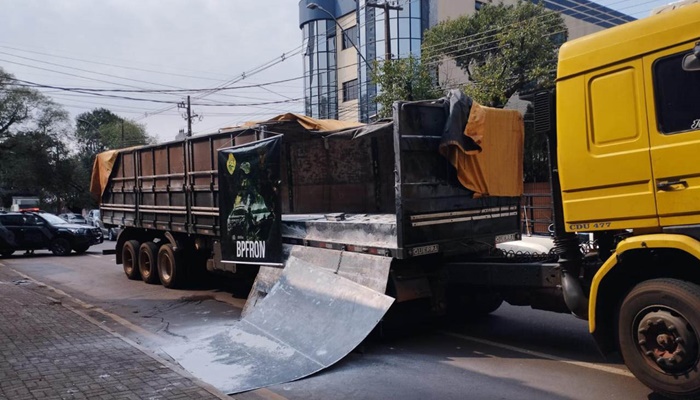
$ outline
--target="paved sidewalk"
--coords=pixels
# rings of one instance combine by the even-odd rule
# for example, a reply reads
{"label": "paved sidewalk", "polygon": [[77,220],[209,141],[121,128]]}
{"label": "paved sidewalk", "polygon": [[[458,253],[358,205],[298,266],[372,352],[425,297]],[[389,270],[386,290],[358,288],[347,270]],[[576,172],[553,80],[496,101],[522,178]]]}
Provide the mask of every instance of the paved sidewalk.
{"label": "paved sidewalk", "polygon": [[27,399],[219,399],[225,396],[173,365],[121,337],[102,328],[80,311],[36,291],[37,285],[22,278],[6,267],[0,265],[0,399],[20,400]]}

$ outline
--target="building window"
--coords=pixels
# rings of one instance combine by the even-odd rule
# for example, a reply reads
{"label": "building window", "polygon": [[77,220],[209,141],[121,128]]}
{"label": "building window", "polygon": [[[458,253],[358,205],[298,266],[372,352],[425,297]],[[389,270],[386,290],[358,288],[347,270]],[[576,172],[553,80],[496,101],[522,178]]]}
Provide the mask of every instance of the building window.
{"label": "building window", "polygon": [[657,60],[654,64],[654,82],[657,118],[660,132],[670,134],[700,129],[700,118],[696,107],[700,102],[700,93],[697,89],[700,85],[700,72],[690,72],[682,70],[682,61],[686,52]]}
{"label": "building window", "polygon": [[484,2],[480,1],[475,1],[475,10],[479,10],[484,6]]}
{"label": "building window", "polygon": [[358,79],[353,80],[349,81],[343,83],[343,102],[345,102],[358,99]]}
{"label": "building window", "polygon": [[342,45],[342,49],[344,50],[350,48],[354,48],[353,42],[354,44],[358,35],[358,28],[356,24],[355,26],[345,29],[344,30],[343,40]]}

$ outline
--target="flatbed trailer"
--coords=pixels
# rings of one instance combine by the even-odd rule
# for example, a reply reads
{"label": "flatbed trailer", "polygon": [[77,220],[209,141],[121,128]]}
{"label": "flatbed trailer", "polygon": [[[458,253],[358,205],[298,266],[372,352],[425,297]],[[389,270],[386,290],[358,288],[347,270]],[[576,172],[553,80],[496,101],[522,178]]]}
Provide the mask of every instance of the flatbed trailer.
{"label": "flatbed trailer", "polygon": [[[124,227],[116,241],[116,263],[122,264],[127,277],[172,288],[185,286],[203,270],[253,282],[240,324],[234,329],[250,329],[240,334],[270,336],[285,343],[299,339],[308,344],[356,332],[348,342],[331,344],[333,357],[304,368],[293,367],[296,361],[281,375],[272,374],[259,349],[240,349],[255,358],[255,372],[234,384],[224,379],[218,386],[231,393],[297,378],[317,370],[317,364],[330,365],[352,349],[375,327],[391,304],[422,304],[421,309],[437,316],[449,312],[445,260],[488,253],[498,242],[519,239],[519,197],[476,196],[459,182],[455,169],[439,151],[445,127],[455,118],[466,121],[468,109],[453,107],[449,98],[420,102],[396,103],[393,119],[369,125],[338,126],[338,121],[314,121],[305,117],[288,116],[242,128],[161,144],[127,149],[101,155],[112,167],[101,172],[105,182],[99,189],[104,222]],[[231,229],[242,221],[252,221],[257,235],[268,239],[253,241],[231,234]],[[277,288],[286,284],[303,290],[284,290],[298,295],[280,302]],[[332,309],[350,296],[353,303],[370,303],[367,308]],[[485,313],[494,310],[502,300],[487,297]],[[207,350],[222,344],[210,336],[202,339]],[[189,357],[174,348],[174,354],[187,366]],[[332,285],[314,285],[307,280],[332,280]],[[307,309],[306,318],[292,318],[299,309]],[[291,330],[285,338],[276,333],[283,327]],[[259,317],[273,313],[283,321]],[[312,306],[325,300],[330,308]],[[275,153],[264,148],[274,141]],[[298,356],[303,359],[314,356],[308,352]],[[310,322],[307,317],[315,312],[319,315]],[[241,366],[223,365],[223,369]],[[246,210],[236,208],[245,203]]]}

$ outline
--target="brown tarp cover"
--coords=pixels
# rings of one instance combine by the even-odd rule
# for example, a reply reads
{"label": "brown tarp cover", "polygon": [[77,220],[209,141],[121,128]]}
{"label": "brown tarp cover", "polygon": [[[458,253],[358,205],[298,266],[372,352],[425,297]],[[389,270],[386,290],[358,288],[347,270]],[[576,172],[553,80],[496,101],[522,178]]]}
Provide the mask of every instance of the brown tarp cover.
{"label": "brown tarp cover", "polygon": [[[357,122],[322,119],[315,119],[302,115],[290,113],[285,113],[277,116],[265,121],[249,122],[240,127],[222,129],[221,131],[238,130],[263,125],[267,123],[288,122],[292,122],[296,121],[299,125],[308,131],[323,133],[344,133],[352,138],[364,134],[371,133],[381,128],[387,128],[387,122],[373,129],[365,130],[365,124]],[[94,199],[99,203],[108,181],[118,154],[119,150],[110,150],[98,154],[95,159],[91,178],[90,191]]]}
{"label": "brown tarp cover", "polygon": [[101,199],[104,189],[105,189],[119,150],[110,150],[97,154],[93,166],[90,187],[90,191],[94,199],[99,203]]}
{"label": "brown tarp cover", "polygon": [[440,148],[441,152],[457,170],[458,179],[463,186],[473,191],[475,197],[482,196],[494,196],[515,197],[523,195],[523,168],[524,130],[522,116],[517,110],[506,110],[482,106],[474,102],[471,107],[464,134],[477,144],[481,149],[467,149],[450,142]]}
{"label": "brown tarp cover", "polygon": [[301,126],[310,131],[324,132],[333,131],[338,131],[346,129],[359,127],[365,125],[365,124],[359,122],[322,119],[316,119],[302,115],[290,113],[282,114],[265,121],[253,121],[243,124],[244,127],[251,127],[265,122],[286,121],[297,121]]}

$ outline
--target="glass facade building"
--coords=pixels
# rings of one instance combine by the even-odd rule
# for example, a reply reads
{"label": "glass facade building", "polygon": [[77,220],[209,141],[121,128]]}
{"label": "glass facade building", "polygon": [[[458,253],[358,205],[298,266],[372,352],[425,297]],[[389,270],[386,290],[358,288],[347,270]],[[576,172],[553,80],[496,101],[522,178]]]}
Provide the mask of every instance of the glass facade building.
{"label": "glass facade building", "polygon": [[316,118],[327,119],[338,119],[338,90],[336,66],[336,26],[334,20],[316,20],[305,24],[302,28],[303,36],[304,84],[305,111],[306,115]]}
{"label": "glass facade building", "polygon": [[[388,10],[390,46],[392,58],[405,58],[411,54],[420,58],[420,49],[422,41],[422,31],[428,27],[428,0],[401,0],[396,3],[402,10]],[[387,14],[383,8],[369,7],[367,3],[375,3],[375,1],[357,0],[357,12],[360,36],[360,50],[370,65],[386,58],[386,37],[385,30]],[[359,66],[358,77],[360,90],[359,95],[359,118],[363,123],[368,121],[378,112],[377,105],[373,100],[379,88],[371,82],[371,71],[369,66],[363,63]]]}
{"label": "glass facade building", "polygon": [[[359,121],[366,122],[377,113],[377,106],[373,100],[378,88],[371,81],[371,67],[375,61],[382,61],[385,57],[385,9],[367,6],[368,0],[356,0],[314,1],[319,7],[309,9],[307,5],[312,1],[300,0],[300,27],[302,31],[304,68],[305,109],[307,115],[316,118],[339,118],[339,108],[348,116],[348,105],[338,105],[346,101],[358,99],[356,109]],[[413,54],[419,57],[423,29],[427,28],[427,4],[430,0],[400,0],[394,4],[403,8],[399,11],[389,10],[389,18],[392,58],[401,58]],[[346,65],[338,65],[338,42],[345,48],[351,49],[343,44],[348,41],[345,35],[349,36],[362,54],[366,62],[359,55],[353,58],[354,64]],[[353,93],[345,93],[342,87],[349,87],[347,82],[338,82],[338,72],[339,68],[352,68],[357,71],[357,84],[352,85]],[[345,27],[345,33],[339,29],[337,19],[353,14],[355,23]],[[337,41],[338,35],[343,35],[341,42]]]}

